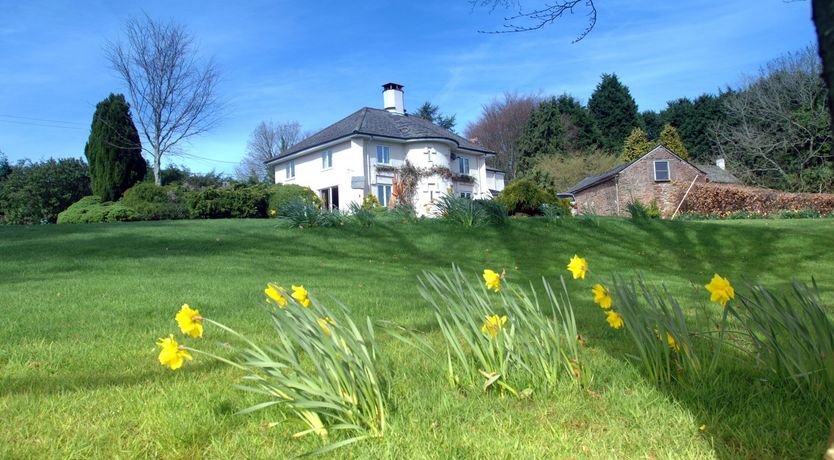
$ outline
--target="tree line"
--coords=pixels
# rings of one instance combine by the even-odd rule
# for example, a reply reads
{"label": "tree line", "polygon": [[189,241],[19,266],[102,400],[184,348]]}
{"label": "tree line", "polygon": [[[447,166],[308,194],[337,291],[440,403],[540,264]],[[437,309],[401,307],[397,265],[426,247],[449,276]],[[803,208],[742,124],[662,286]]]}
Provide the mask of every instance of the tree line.
{"label": "tree line", "polygon": [[820,76],[820,62],[812,46],[800,51],[779,57],[763,67],[758,74],[747,77],[738,85],[696,97],[671,100],[661,111],[640,111],[628,88],[616,74],[603,74],[585,106],[573,95],[542,96],[507,93],[483,106],[480,117],[465,128],[465,136],[498,153],[490,165],[505,170],[509,179],[521,177],[530,178],[555,192],[564,191],[587,175],[599,173],[640,156],[660,142],[681,156],[696,164],[712,163],[716,158],[724,158],[729,169],[747,184],[784,190],[810,192],[834,192],[834,167],[831,149],[832,142],[826,88]]}

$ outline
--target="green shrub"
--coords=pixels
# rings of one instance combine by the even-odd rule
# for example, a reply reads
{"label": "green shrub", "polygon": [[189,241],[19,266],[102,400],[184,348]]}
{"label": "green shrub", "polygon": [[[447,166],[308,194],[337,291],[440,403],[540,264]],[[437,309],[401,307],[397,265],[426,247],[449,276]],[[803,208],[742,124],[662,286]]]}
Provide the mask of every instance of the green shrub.
{"label": "green shrub", "polygon": [[442,220],[467,227],[478,226],[488,224],[504,224],[507,220],[507,213],[504,207],[499,203],[489,200],[475,200],[458,196],[448,193],[441,196],[436,205]]}
{"label": "green shrub", "polygon": [[381,204],[376,196],[372,194],[367,194],[364,198],[361,207],[367,209],[385,209]]}
{"label": "green shrub", "polygon": [[153,183],[143,182],[125,191],[119,202],[126,206],[135,210],[138,216],[136,220],[155,220],[186,219],[190,217],[189,209],[186,203],[186,198],[189,192],[177,185],[157,186]]}
{"label": "green shrub", "polygon": [[637,199],[635,199],[626,204],[626,209],[633,220],[641,220],[660,219],[660,212],[656,200],[652,200],[651,204],[647,206]]}
{"label": "green shrub", "polygon": [[540,211],[547,221],[560,223],[565,221],[567,219],[574,219],[573,209],[571,203],[571,199],[567,198],[559,198],[552,204],[547,203],[541,204]]}
{"label": "green shrub", "polygon": [[784,219],[790,219],[813,218],[820,218],[821,216],[820,212],[814,209],[802,209],[793,211],[789,210],[783,211],[779,213],[778,217]]}
{"label": "green shrub", "polygon": [[91,194],[90,181],[87,165],[81,159],[65,159],[57,160],[51,159],[40,163],[19,163],[13,167],[4,180],[0,181],[0,216],[3,216],[3,222],[13,224],[31,224],[55,222],[59,213],[82,198]]}
{"label": "green shrub", "polygon": [[521,213],[531,215],[535,215],[540,213],[541,205],[547,203],[554,203],[556,199],[553,195],[529,179],[520,179],[510,183],[499,195],[496,200],[504,206],[510,214]]}
{"label": "green shrub", "polygon": [[87,196],[70,206],[64,211],[58,214],[57,223],[62,224],[97,223],[138,220],[139,216],[136,211],[118,202],[102,202],[98,196]]}
{"label": "green shrub", "polygon": [[297,198],[306,199],[311,203],[320,202],[318,196],[311,189],[295,184],[275,184],[269,188],[269,194],[267,207],[270,211],[275,210],[279,214],[283,214],[283,208],[289,203]]}
{"label": "green shrub", "polygon": [[188,203],[191,216],[195,218],[250,218],[267,216],[267,202],[269,195],[269,189],[262,185],[246,186],[242,184],[230,187],[222,188],[209,187],[192,193],[188,196]]}
{"label": "green shrub", "polygon": [[298,197],[284,205],[279,217],[288,222],[291,227],[301,228],[312,227],[332,227],[343,225],[345,221],[345,217],[338,209],[330,210],[323,210],[317,201],[311,201]]}
{"label": "green shrub", "polygon": [[351,218],[362,227],[369,227],[374,224],[376,217],[376,213],[372,207],[366,207],[364,202],[360,205],[353,201],[350,205]]}
{"label": "green shrub", "polygon": [[411,205],[403,203],[397,203],[390,211],[389,215],[393,217],[396,220],[401,223],[411,223],[417,220],[416,209]]}

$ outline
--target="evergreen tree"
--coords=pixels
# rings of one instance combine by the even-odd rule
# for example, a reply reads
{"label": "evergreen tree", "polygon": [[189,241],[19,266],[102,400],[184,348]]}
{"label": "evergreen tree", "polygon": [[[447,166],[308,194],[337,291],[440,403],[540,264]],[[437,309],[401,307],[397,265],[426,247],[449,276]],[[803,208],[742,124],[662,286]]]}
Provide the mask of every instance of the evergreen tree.
{"label": "evergreen tree", "polygon": [[646,134],[649,139],[658,139],[663,126],[663,122],[660,114],[652,110],[641,112],[641,122],[642,126],[645,130]]}
{"label": "evergreen tree", "polygon": [[670,124],[666,124],[663,129],[660,135],[659,142],[667,148],[685,160],[689,160],[689,154],[676,128]]}
{"label": "evergreen tree", "polygon": [[615,74],[603,74],[600,82],[589,100],[588,105],[591,114],[594,119],[602,137],[603,148],[612,152],[620,151],[623,147],[623,142],[632,130],[641,125],[637,105],[627,87],[620,82]]}
{"label": "evergreen tree", "polygon": [[640,127],[635,127],[625,140],[623,144],[622,155],[622,160],[628,162],[635,160],[646,154],[653,148],[653,144],[648,139],[645,132]]}
{"label": "evergreen tree", "polygon": [[426,101],[418,110],[416,115],[421,118],[425,119],[434,123],[447,130],[452,131],[456,123],[456,115],[448,116],[439,113],[439,106],[438,106]]}
{"label": "evergreen tree", "polygon": [[531,113],[527,124],[519,140],[518,146],[519,158],[519,174],[531,173],[536,157],[554,155],[563,151],[564,147],[563,131],[561,123],[561,116],[556,98],[551,98],[541,102]]}
{"label": "evergreen tree", "polygon": [[601,136],[588,109],[582,106],[578,100],[568,94],[563,94],[556,99],[557,108],[561,115],[560,120],[563,133],[563,147],[566,153],[572,153],[584,151],[590,148],[597,148],[601,146]]}
{"label": "evergreen tree", "polygon": [[102,201],[116,201],[124,191],[143,179],[147,170],[147,165],[141,154],[141,145],[139,135],[131,117],[128,104],[123,95],[110,94],[106,99],[97,104],[88,141],[85,147],[85,154],[88,162],[93,193],[101,197]]}

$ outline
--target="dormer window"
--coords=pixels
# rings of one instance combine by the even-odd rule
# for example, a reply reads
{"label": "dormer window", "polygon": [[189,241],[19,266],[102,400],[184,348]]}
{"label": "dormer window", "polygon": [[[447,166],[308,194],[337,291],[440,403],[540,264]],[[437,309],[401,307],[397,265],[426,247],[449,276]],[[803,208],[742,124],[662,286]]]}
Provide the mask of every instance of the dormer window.
{"label": "dormer window", "polygon": [[670,162],[667,160],[656,160],[653,162],[654,168],[654,180],[658,182],[665,182],[671,180],[670,169]]}
{"label": "dormer window", "polygon": [[377,145],[377,163],[382,164],[390,164],[390,146]]}

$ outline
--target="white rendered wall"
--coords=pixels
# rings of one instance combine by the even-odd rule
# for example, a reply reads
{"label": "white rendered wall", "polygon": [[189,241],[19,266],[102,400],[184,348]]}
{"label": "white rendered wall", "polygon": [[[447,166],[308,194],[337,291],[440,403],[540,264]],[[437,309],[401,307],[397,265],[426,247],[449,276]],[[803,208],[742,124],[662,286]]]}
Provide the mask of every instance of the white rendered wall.
{"label": "white rendered wall", "polygon": [[[322,189],[337,186],[339,191],[339,208],[344,211],[349,209],[351,201],[361,202],[364,196],[362,189],[352,189],[351,176],[364,176],[362,139],[356,139],[317,150],[294,159],[295,165],[295,178],[286,177],[286,161],[278,162],[275,171],[275,182],[283,184],[295,184],[307,187],[319,194]],[[323,169],[322,160],[322,153],[328,150],[332,150],[332,167]]]}

